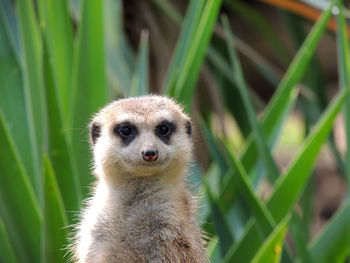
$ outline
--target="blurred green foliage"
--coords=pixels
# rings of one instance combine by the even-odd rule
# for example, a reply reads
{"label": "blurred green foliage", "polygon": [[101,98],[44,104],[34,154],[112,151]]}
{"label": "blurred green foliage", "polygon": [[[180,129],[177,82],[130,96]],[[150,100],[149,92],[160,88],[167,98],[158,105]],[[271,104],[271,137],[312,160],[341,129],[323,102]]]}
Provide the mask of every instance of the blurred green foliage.
{"label": "blurred green foliage", "polygon": [[[193,104],[200,71],[204,64],[208,62],[223,98],[223,106],[236,121],[244,137],[242,150],[237,154],[228,136],[217,136],[210,118],[212,109],[202,109],[203,115],[195,115],[211,156],[207,171],[201,172],[195,164],[190,179],[198,185],[197,190],[201,195],[200,224],[209,237],[207,253],[212,262],[344,262],[350,258],[350,194],[346,196],[336,214],[314,240],[310,242],[310,205],[311,188],[307,186],[321,148],[326,144],[330,144],[346,179],[350,183],[350,153],[343,158],[334,144],[334,137],[330,136],[335,118],[344,110],[346,134],[350,134],[350,99],[348,95],[350,70],[348,33],[342,0],[334,0],[321,15],[308,34],[301,32],[299,21],[287,14],[291,33],[300,46],[292,61],[274,29],[258,12],[243,1],[190,0],[184,18],[169,1],[152,0],[152,4],[160,10],[181,29],[178,41],[165,77],[163,92],[178,99],[189,113],[197,106]],[[122,20],[123,2],[119,0],[92,1],[0,0],[0,262],[68,262],[64,249],[68,243],[69,225],[74,223],[92,179],[89,170],[91,160],[87,140],[87,125],[92,114],[109,101],[121,96],[135,96],[149,93],[149,32],[142,31],[139,48],[135,57],[125,34]],[[280,171],[271,153],[285,121],[296,106],[302,105],[307,127],[312,126],[298,152],[285,172]],[[322,73],[316,62],[314,55],[320,39],[325,33],[333,12],[336,17],[338,27],[336,34],[340,91],[330,103],[326,96],[326,86],[318,81]],[[219,11],[223,5],[244,17],[269,44],[287,68],[282,78],[271,62],[265,59],[231,31],[229,19],[224,15],[220,20]],[[262,117],[257,119],[257,95],[249,86],[236,51],[237,46],[261,75],[277,89],[265,108]],[[265,179],[271,184],[271,194],[265,202],[259,195],[257,187]],[[316,97],[316,101],[299,96],[301,83]],[[298,214],[295,208],[299,199],[308,201],[300,202]],[[287,229],[292,241],[286,242]],[[350,150],[350,141],[347,136],[347,145]]]}

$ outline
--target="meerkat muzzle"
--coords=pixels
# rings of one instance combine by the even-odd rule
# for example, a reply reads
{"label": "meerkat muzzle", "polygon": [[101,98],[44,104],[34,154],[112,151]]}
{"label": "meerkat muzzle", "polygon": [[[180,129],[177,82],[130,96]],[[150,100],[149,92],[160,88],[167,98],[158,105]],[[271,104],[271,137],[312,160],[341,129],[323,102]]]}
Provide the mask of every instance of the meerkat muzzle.
{"label": "meerkat muzzle", "polygon": [[144,161],[156,161],[158,157],[158,151],[153,149],[148,149],[150,150],[142,151],[142,156]]}

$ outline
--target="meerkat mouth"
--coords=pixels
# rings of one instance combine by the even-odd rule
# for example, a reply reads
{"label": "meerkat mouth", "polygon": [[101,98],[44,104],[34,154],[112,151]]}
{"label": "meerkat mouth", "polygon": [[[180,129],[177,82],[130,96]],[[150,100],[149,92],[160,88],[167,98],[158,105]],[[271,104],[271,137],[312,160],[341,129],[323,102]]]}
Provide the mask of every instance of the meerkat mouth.
{"label": "meerkat mouth", "polygon": [[147,163],[149,162],[141,162],[135,161],[137,162],[131,162],[132,166],[137,167],[163,167],[167,162],[163,160],[161,161],[151,162]]}
{"label": "meerkat mouth", "polygon": [[161,163],[143,163],[138,165],[149,167],[160,166],[159,164]]}
{"label": "meerkat mouth", "polygon": [[151,169],[152,168],[156,169],[157,168],[163,169],[167,166],[168,162],[167,160],[158,160],[160,161],[152,162],[151,163],[145,162],[137,163],[136,166],[140,167],[141,169],[142,167]]}

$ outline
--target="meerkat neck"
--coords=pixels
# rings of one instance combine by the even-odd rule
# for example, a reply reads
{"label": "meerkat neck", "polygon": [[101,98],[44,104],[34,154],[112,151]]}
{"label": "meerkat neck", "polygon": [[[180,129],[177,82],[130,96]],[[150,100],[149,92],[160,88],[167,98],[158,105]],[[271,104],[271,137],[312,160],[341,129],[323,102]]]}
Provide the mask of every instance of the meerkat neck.
{"label": "meerkat neck", "polygon": [[144,206],[152,203],[154,206],[160,200],[164,202],[168,201],[172,203],[176,202],[179,196],[184,190],[184,176],[179,174],[175,175],[166,175],[161,174],[144,177],[131,176],[129,175],[117,177],[119,178],[112,183],[101,180],[101,182],[107,189],[108,200],[112,202],[117,202],[120,208],[130,209],[137,206]]}

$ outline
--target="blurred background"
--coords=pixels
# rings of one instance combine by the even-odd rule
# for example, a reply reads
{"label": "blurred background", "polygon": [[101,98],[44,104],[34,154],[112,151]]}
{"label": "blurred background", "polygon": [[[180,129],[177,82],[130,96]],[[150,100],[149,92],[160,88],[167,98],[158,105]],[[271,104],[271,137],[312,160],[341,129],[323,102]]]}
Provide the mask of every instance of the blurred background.
{"label": "blurred background", "polygon": [[189,184],[198,195],[200,204],[198,220],[207,237],[207,254],[212,262],[350,262],[350,199],[348,189],[350,178],[349,132],[350,126],[350,100],[347,96],[350,82],[349,17],[348,1],[308,0],[189,0],[103,0],[23,1],[0,0],[0,262],[71,262],[67,248],[71,231],[94,178],[90,173],[91,163],[87,125],[93,113],[112,100],[124,97],[155,93],[164,94],[176,98],[191,116],[195,127],[195,157],[190,168]]}
{"label": "blurred background", "polygon": [[[277,86],[313,24],[329,2],[323,1],[224,1],[220,13],[227,15],[233,32],[238,39],[236,45],[247,84],[254,95],[252,99],[256,112],[261,115]],[[322,36],[311,65],[309,76],[302,80],[300,94],[297,104],[286,121],[274,150],[273,155],[281,171],[286,167],[309,131],[312,125],[316,123],[322,111],[339,87],[337,63],[337,47],[335,34],[336,26],[333,19],[326,33]],[[165,77],[179,36],[181,17],[185,15],[188,1],[154,1],[125,1],[124,6],[124,28],[127,40],[136,53],[142,30],[149,31],[149,68],[150,72],[149,83],[151,92],[162,93]],[[205,115],[211,123],[212,132],[217,136],[227,136],[232,142],[237,153],[243,150],[245,138],[250,134],[249,122],[239,97],[238,91],[233,90],[234,85],[226,79],[218,80],[218,73],[222,75],[210,52],[200,73],[197,87],[194,93],[195,109],[201,116]],[[313,183],[315,188],[314,199],[315,216],[311,232],[313,236],[335,212],[345,196],[346,190],[345,179],[336,161],[340,154],[344,155],[346,149],[343,118],[340,114],[334,125],[334,141],[338,153],[333,153],[331,147],[325,146],[316,164],[315,177]],[[206,171],[212,162],[202,134],[195,154],[201,170]],[[225,38],[223,30],[217,24],[211,41],[213,49],[225,57]]]}

